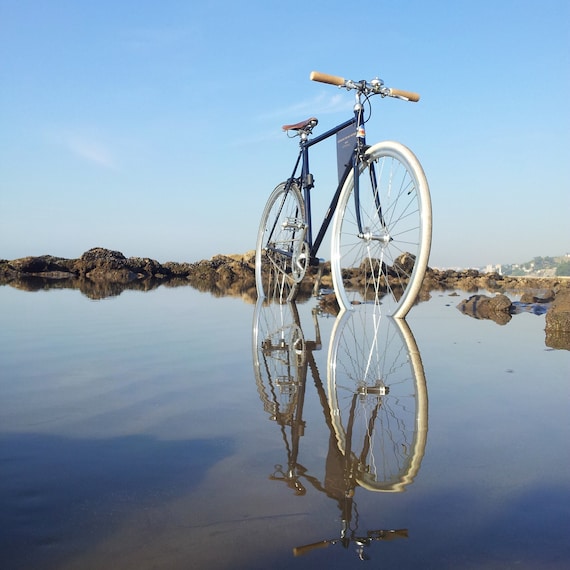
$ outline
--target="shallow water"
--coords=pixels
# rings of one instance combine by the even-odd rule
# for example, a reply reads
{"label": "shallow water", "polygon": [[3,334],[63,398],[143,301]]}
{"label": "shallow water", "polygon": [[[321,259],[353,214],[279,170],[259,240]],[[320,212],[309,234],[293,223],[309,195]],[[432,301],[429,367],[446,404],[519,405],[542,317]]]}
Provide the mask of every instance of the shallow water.
{"label": "shallow water", "polygon": [[[72,290],[28,292],[0,286],[0,567],[9,569],[192,568],[348,568],[360,566],[359,553],[383,568],[566,568],[570,566],[570,420],[570,352],[544,346],[544,315],[518,314],[505,326],[466,317],[455,308],[461,298],[438,292],[410,312],[405,331],[386,318],[371,335],[370,323],[315,313],[316,300],[274,311],[233,298],[216,298],[188,287],[156,289],[150,292],[126,291],[119,296],[95,302]],[[365,438],[340,394],[355,369],[389,385],[389,391],[361,393],[354,401],[374,400],[375,459],[360,457],[355,449]],[[382,362],[372,364],[370,347],[382,345]]]}

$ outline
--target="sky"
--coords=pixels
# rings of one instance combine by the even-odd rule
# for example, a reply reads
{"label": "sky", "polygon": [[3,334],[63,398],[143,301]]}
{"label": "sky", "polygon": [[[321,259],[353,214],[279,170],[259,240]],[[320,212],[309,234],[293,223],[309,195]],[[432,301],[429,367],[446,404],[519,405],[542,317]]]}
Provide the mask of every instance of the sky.
{"label": "sky", "polygon": [[[0,260],[46,254],[74,259],[94,246],[160,261],[194,262],[217,254],[243,253],[254,248],[262,208],[272,189],[289,175],[298,150],[296,139],[287,139],[280,126],[315,116],[319,119],[316,135],[352,116],[353,94],[309,80],[310,71],[316,70],[356,80],[381,77],[386,85],[421,93],[419,104],[375,97],[367,133],[368,143],[396,139],[412,149],[424,167],[432,195],[433,235],[431,267],[476,267],[490,264],[526,262],[536,256],[556,256],[570,252],[570,2],[566,0],[409,0],[405,2],[378,0],[359,5],[337,0],[270,1],[100,0],[93,2],[70,0],[0,0]],[[334,141],[316,147],[310,163],[317,184],[312,194],[315,224],[322,218],[337,183]]]}

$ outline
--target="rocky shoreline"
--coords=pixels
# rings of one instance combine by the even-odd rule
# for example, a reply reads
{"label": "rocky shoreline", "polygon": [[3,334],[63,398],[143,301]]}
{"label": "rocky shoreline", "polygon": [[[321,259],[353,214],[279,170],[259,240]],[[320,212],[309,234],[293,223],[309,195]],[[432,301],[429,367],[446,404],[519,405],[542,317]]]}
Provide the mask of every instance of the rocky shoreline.
{"label": "rocky shoreline", "polygon": [[123,290],[135,290],[148,291],[161,286],[191,286],[218,296],[237,295],[255,298],[254,256],[246,262],[243,256],[216,256],[210,260],[204,260],[194,263],[167,262],[163,264],[150,258],[126,257],[120,252],[102,248],[92,248],[76,259],[61,258],[48,255],[21,258],[13,260],[0,260],[0,285],[9,285],[19,289],[31,291],[56,288],[71,288],[80,290],[83,294],[92,299],[99,299],[120,294]]}
{"label": "rocky shoreline", "polygon": [[[91,299],[99,299],[120,294],[123,290],[138,290],[147,291],[162,286],[175,287],[188,285],[216,296],[238,296],[249,302],[255,302],[255,256],[253,250],[244,254],[215,256],[211,259],[190,263],[167,262],[162,264],[150,258],[126,257],[120,252],[98,247],[88,250],[75,260],[48,255],[0,261],[0,284],[31,291],[55,288],[75,288]],[[521,295],[519,304],[543,304],[546,308],[546,331],[557,347],[570,348],[570,279],[562,277],[554,278],[541,278],[502,276],[496,273],[481,273],[473,269],[459,271],[428,269],[418,301],[427,300],[434,291],[461,291],[476,293],[481,290],[494,293],[497,299],[481,296],[477,299],[468,299],[457,307],[465,313],[476,318],[490,318],[500,324],[505,324],[518,309],[503,293]],[[301,297],[310,297],[317,268],[311,268],[300,293]],[[332,287],[330,264],[326,263],[323,268],[321,283],[323,287]]]}

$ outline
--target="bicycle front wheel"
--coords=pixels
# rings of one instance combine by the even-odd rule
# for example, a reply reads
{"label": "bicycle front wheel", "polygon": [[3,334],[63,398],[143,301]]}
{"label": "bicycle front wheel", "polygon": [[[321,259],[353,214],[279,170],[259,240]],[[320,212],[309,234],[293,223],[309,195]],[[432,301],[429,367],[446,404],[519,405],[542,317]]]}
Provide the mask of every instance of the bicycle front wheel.
{"label": "bicycle front wheel", "polygon": [[304,275],[309,258],[305,238],[306,230],[305,205],[297,184],[280,183],[274,190],[268,200],[261,219],[256,246],[255,271],[258,298],[264,298],[282,301],[289,301],[295,298],[298,286]]}
{"label": "bicycle front wheel", "polygon": [[400,492],[413,482],[420,468],[426,447],[428,424],[428,406],[427,385],[421,357],[412,332],[404,319],[396,319],[383,316],[378,305],[363,305],[352,311],[342,311],[337,318],[330,341],[328,365],[328,397],[332,422],[340,451],[353,465],[354,475],[359,485],[373,491]]}
{"label": "bicycle front wheel", "polygon": [[417,298],[426,271],[431,244],[432,215],[429,188],[424,172],[417,158],[408,148],[397,142],[387,141],[374,145],[368,149],[359,169],[358,184],[355,184],[354,172],[349,175],[342,190],[333,226],[331,266],[334,288],[341,306],[347,309],[356,304],[367,303],[383,303],[383,314],[399,318],[405,317]]}

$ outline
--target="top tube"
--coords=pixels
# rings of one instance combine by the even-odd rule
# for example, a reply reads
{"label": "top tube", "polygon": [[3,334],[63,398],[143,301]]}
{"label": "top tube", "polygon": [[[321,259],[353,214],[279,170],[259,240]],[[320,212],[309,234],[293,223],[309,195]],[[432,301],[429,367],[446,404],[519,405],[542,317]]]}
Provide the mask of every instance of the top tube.
{"label": "top tube", "polygon": [[302,142],[301,144],[304,146],[309,147],[322,141],[337,133],[346,127],[356,123],[356,117],[352,117],[352,118],[320,135]]}

